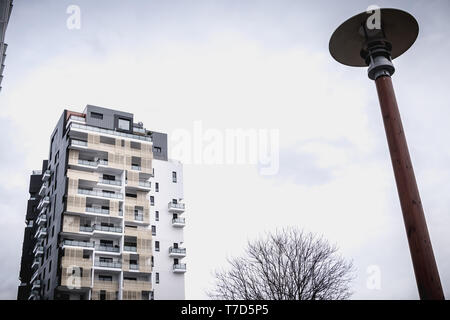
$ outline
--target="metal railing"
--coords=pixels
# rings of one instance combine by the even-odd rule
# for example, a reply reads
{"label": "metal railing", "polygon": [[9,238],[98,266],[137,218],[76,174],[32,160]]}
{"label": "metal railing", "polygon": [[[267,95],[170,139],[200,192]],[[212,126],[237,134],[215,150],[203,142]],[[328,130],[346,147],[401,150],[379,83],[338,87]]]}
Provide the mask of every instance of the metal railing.
{"label": "metal railing", "polygon": [[145,187],[147,188],[151,188],[151,183],[146,181],[139,181],[139,186]]}
{"label": "metal railing", "polygon": [[169,202],[168,204],[168,208],[171,209],[178,209],[185,210],[185,204],[183,203],[177,203]]}
{"label": "metal railing", "polygon": [[84,241],[67,240],[63,240],[63,245],[71,246],[84,247],[91,248],[93,247],[93,243],[88,242]]}
{"label": "metal railing", "polygon": [[110,252],[118,252],[121,250],[117,247],[109,246],[100,245],[96,245],[98,246],[95,246],[95,249],[99,251]]}
{"label": "metal railing", "polygon": [[117,180],[111,180],[100,178],[99,181],[99,183],[113,185],[117,186],[121,186],[121,181]]}
{"label": "metal railing", "polygon": [[80,231],[83,232],[88,232],[92,233],[93,232],[93,228],[89,226],[80,226]]}
{"label": "metal railing", "polygon": [[73,120],[83,122],[85,122],[85,118],[79,116],[73,115],[72,114],[69,118],[69,120]]}
{"label": "metal railing", "polygon": [[150,136],[143,136],[137,135],[106,129],[75,123],[71,123],[71,127],[95,132],[108,134],[117,136],[130,138],[132,139],[136,139],[144,141],[152,142],[152,140]]}
{"label": "metal railing", "polygon": [[98,231],[110,232],[121,233],[122,233],[122,227],[112,227],[108,226],[94,225],[94,229]]}
{"label": "metal railing", "polygon": [[181,254],[186,255],[186,248],[178,248],[170,247],[169,249],[169,253]]}
{"label": "metal railing", "polygon": [[141,166],[135,165],[131,165],[131,169],[134,170],[141,171]]}
{"label": "metal railing", "polygon": [[80,194],[96,196],[102,197],[119,199],[123,199],[123,195],[120,193],[111,193],[102,191],[92,190],[82,189],[78,189],[78,193]]}
{"label": "metal railing", "polygon": [[186,264],[174,264],[173,266],[173,270],[186,270]]}
{"label": "metal railing", "polygon": [[173,225],[175,223],[181,224],[185,224],[185,218],[173,218],[172,221]]}
{"label": "metal railing", "polygon": [[86,207],[86,212],[96,213],[108,215],[110,213],[109,209],[96,208],[92,207]]}
{"label": "metal railing", "polygon": [[78,140],[76,139],[72,139],[71,142],[72,145],[85,146],[89,145],[88,144],[87,141]]}
{"label": "metal railing", "polygon": [[131,264],[130,262],[129,269],[135,270],[139,270],[139,265],[137,264]]}
{"label": "metal railing", "polygon": [[124,251],[135,252],[137,251],[137,247],[135,246],[125,246],[124,244]]}
{"label": "metal railing", "polygon": [[112,268],[119,268],[119,270],[122,266],[123,265],[119,262],[113,262],[99,261],[95,261],[95,266],[101,267]]}

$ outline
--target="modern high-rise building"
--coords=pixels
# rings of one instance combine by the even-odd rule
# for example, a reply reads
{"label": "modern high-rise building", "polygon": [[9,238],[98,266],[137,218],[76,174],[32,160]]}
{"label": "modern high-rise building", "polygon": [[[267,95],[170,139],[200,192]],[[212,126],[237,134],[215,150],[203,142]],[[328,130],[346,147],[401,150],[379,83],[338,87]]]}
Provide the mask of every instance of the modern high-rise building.
{"label": "modern high-rise building", "polygon": [[52,133],[48,160],[43,161],[42,171],[34,171],[30,179],[30,196],[27,209],[18,295],[18,299],[90,299],[94,300],[157,299],[184,299],[184,282],[186,249],[183,245],[183,229],[185,225],[183,195],[183,168],[180,162],[168,159],[167,134],[146,130],[141,123],[135,123],[131,113],[88,105],[82,113],[65,110]]}
{"label": "modern high-rise building", "polygon": [[8,24],[12,9],[12,5],[13,1],[11,0],[0,0],[0,92],[1,90],[1,85],[3,78],[3,73],[5,65],[4,65],[6,54],[7,44],[4,42],[5,38],[6,29]]}

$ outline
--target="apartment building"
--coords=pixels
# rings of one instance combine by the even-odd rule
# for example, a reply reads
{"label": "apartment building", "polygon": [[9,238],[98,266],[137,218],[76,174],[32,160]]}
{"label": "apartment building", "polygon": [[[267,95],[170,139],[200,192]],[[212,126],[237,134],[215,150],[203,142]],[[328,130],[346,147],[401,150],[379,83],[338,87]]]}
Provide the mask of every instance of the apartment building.
{"label": "apartment building", "polygon": [[30,197],[27,210],[18,299],[127,300],[184,299],[184,282],[186,249],[183,245],[184,210],[183,193],[183,170],[181,162],[168,159],[167,134],[146,130],[142,123],[134,123],[134,114],[88,105],[82,113],[65,110],[52,133],[48,160],[44,161],[42,170],[33,172],[30,179]]}
{"label": "apartment building", "polygon": [[12,9],[12,5],[13,1],[11,0],[0,0],[0,92],[1,90],[1,85],[3,78],[3,73],[5,66],[6,53],[7,45],[4,41],[5,41],[5,35]]}

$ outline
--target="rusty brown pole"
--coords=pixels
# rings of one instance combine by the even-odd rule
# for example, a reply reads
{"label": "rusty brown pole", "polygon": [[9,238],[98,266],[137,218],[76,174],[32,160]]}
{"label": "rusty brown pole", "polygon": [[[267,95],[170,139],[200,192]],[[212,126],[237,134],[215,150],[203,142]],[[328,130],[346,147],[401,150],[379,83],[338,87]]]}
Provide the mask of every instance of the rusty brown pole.
{"label": "rusty brown pole", "polygon": [[445,299],[427,227],[423,209],[417,185],[399,112],[392,83],[390,76],[379,76],[375,81],[391,158],[399,197],[409,245],[410,252],[418,288],[420,299],[425,300],[438,300]]}

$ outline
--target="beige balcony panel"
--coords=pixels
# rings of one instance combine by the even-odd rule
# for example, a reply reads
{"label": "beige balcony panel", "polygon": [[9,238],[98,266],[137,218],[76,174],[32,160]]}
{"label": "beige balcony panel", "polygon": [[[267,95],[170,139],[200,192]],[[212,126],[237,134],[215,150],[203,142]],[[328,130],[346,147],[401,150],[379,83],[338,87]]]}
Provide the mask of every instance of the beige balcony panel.
{"label": "beige balcony panel", "polygon": [[63,222],[63,232],[78,233],[79,233],[80,229],[80,217],[78,216],[73,216],[65,214],[64,213]]}
{"label": "beige balcony panel", "polygon": [[122,270],[125,271],[129,271],[130,259],[130,254],[128,253],[122,253]]}
{"label": "beige balcony panel", "polygon": [[[105,296],[106,300],[117,300],[118,298],[118,293],[115,291],[106,291]],[[92,293],[91,299],[94,300],[100,300],[100,296],[101,296],[100,290],[93,290]],[[102,288],[101,290],[103,290]]]}
{"label": "beige balcony panel", "polygon": [[78,165],[79,154],[79,150],[70,149],[69,151],[68,162],[69,165]]}
{"label": "beige balcony panel", "polygon": [[117,217],[119,217],[120,216],[119,211],[119,200],[109,200],[110,206],[110,216]]}
{"label": "beige balcony panel", "polygon": [[98,279],[94,279],[93,291],[98,290],[98,291],[103,290],[115,292],[119,290],[119,285],[117,281],[103,281]]}
{"label": "beige balcony panel", "polygon": [[137,238],[137,253],[140,254],[147,254],[151,255],[152,251],[152,241],[151,239],[147,239]]}
{"label": "beige balcony panel", "polygon": [[81,171],[69,169],[67,172],[67,177],[70,179],[79,180],[79,179],[91,181],[98,182],[100,175],[99,177],[99,173],[95,172],[91,172]]}
{"label": "beige balcony panel", "polygon": [[138,227],[136,228],[129,227],[125,227],[125,236],[129,236],[136,237],[140,239],[151,239],[152,237],[151,229],[147,228]]}
{"label": "beige balcony panel", "polygon": [[141,291],[123,290],[122,295],[122,299],[125,300],[142,300],[142,293]]}
{"label": "beige balcony panel", "polygon": [[127,170],[127,186],[138,187],[139,187],[139,172]]}
{"label": "beige balcony panel", "polygon": [[123,282],[123,290],[130,291],[134,291],[138,292],[143,291],[151,291],[152,286],[150,281],[128,280],[124,279]]}
{"label": "beige balcony panel", "polygon": [[79,213],[85,213],[86,207],[86,197],[84,196],[78,196],[68,194],[70,195],[67,198],[67,211]]}
{"label": "beige balcony panel", "polygon": [[[151,254],[141,254],[139,256],[139,271],[142,272],[148,272],[148,273],[152,272],[151,259]],[[151,253],[151,248],[150,250],[146,250],[149,251]]]}
{"label": "beige balcony panel", "polygon": [[78,189],[79,183],[78,179],[68,177],[68,195],[76,195],[78,193]]}

